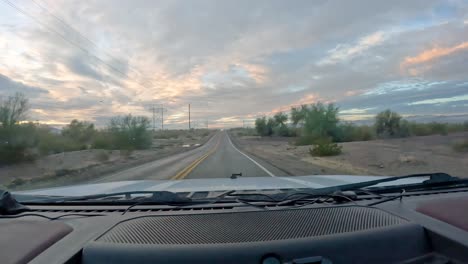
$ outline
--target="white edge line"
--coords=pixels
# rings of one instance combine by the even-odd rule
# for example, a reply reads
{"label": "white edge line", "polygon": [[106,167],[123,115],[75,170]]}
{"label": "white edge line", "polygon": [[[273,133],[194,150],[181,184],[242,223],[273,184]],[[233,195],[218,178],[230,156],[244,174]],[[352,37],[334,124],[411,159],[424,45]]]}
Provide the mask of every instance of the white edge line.
{"label": "white edge line", "polygon": [[231,145],[231,146],[241,154],[243,155],[255,164],[260,168],[265,171],[268,175],[272,177],[277,177],[274,174],[269,171],[264,167],[253,159],[246,154],[241,151],[237,148],[235,146],[232,142],[227,132],[226,134]]}

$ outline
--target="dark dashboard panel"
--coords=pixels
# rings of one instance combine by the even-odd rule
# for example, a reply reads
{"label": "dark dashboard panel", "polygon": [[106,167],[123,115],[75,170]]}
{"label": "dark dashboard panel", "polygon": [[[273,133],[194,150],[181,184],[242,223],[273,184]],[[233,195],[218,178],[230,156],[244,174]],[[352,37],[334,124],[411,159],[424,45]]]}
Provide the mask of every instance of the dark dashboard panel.
{"label": "dark dashboard panel", "polygon": [[[155,206],[149,206],[120,215],[124,207],[94,206],[72,206],[34,207],[37,213],[52,216],[68,213],[99,213],[105,215],[97,217],[71,217],[52,222],[25,216],[22,221],[38,227],[37,223],[59,224],[71,227],[72,231],[60,239],[56,239],[48,248],[34,258],[31,263],[88,263],[261,263],[267,257],[278,259],[283,263],[328,263],[369,263],[450,263],[468,263],[468,232],[454,225],[450,218],[442,220],[426,212],[419,212],[420,208],[438,212],[438,203],[450,201],[466,201],[468,190],[405,194],[404,199],[390,201],[371,207],[365,205],[383,198],[360,198],[355,205],[339,205],[325,204],[308,206],[303,208],[282,207],[265,210],[247,206],[237,207],[223,205],[219,208],[196,210],[162,210]],[[454,202],[450,204],[452,212],[466,210],[466,202]],[[0,219],[0,227],[20,220]],[[31,254],[25,249],[22,254]]]}
{"label": "dark dashboard panel", "polygon": [[327,207],[307,209],[293,209],[247,212],[231,212],[204,214],[193,214],[166,216],[149,216],[130,219],[120,223],[101,236],[96,241],[113,244],[159,244],[163,245],[210,244],[243,243],[281,240],[323,236],[376,229],[404,224],[409,222],[376,208],[354,206],[344,206],[340,207]]}
{"label": "dark dashboard panel", "polygon": [[114,244],[98,242],[93,242],[88,245],[83,252],[84,263],[210,263],[259,263],[263,257],[273,254],[286,261],[297,259],[321,256],[329,259],[334,263],[393,263],[430,253],[430,248],[425,237],[423,228],[413,224],[404,224],[399,226],[324,236],[272,241],[218,244],[165,245],[145,244]]}

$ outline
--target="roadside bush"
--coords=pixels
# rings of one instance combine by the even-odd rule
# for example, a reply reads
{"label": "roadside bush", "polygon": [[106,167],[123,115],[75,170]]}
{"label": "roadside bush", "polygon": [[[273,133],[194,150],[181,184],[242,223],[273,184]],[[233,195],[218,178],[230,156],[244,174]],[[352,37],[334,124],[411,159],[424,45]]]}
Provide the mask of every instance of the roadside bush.
{"label": "roadside bush", "polygon": [[35,134],[35,125],[31,123],[25,124],[18,124],[13,126],[7,127],[0,126],[0,165],[5,164],[10,164],[18,162],[27,161],[31,161],[35,159],[37,155],[34,151],[34,148],[38,141],[38,140]]}
{"label": "roadside bush", "polygon": [[94,124],[88,122],[75,120],[72,120],[70,124],[69,124],[63,128],[61,133],[63,136],[73,140],[74,141],[83,145],[89,144],[96,133],[96,131],[94,127]]}
{"label": "roadside bush", "polygon": [[397,113],[392,111],[389,109],[386,110],[381,112],[376,115],[375,120],[375,127],[377,136],[381,137],[382,138],[397,137],[401,137],[401,135],[400,126],[402,117]]}
{"label": "roadside bush", "polygon": [[457,143],[453,145],[453,150],[457,152],[466,153],[468,152],[468,140],[465,140],[465,141]]}
{"label": "roadside bush", "polygon": [[309,153],[313,156],[333,156],[338,155],[342,153],[342,147],[338,145],[339,144],[333,142],[329,139],[322,139],[317,141],[317,143],[313,145],[313,147],[309,149]]}
{"label": "roadside bush", "polygon": [[273,128],[273,134],[277,136],[281,136],[285,137],[290,136],[290,134],[289,130],[287,126],[283,124],[284,125],[280,125]]}
{"label": "roadside bush", "polygon": [[464,123],[441,123],[435,122],[427,123],[423,123],[409,122],[410,131],[411,135],[416,136],[440,135],[446,135],[450,133],[468,131],[468,129]]}
{"label": "roadside bush", "polygon": [[113,147],[117,149],[146,149],[151,147],[151,132],[148,130],[150,126],[150,122],[148,118],[143,116],[138,116],[126,115],[112,118],[107,131],[111,134],[113,143]]}
{"label": "roadside bush", "polygon": [[79,143],[67,137],[57,134],[52,133],[46,129],[38,129],[38,148],[39,152],[43,155],[47,155],[64,152],[74,151],[79,150],[83,150],[87,148],[87,146]]}
{"label": "roadside bush", "polygon": [[98,131],[95,135],[93,140],[92,143],[92,148],[99,149],[115,149],[114,145],[114,141],[113,136],[112,134],[106,131]]}
{"label": "roadside bush", "polygon": [[108,161],[110,157],[108,152],[103,150],[99,151],[98,151],[95,156],[95,159],[100,162],[104,162]]}
{"label": "roadside bush", "polygon": [[231,129],[231,133],[235,135],[236,136],[240,137],[245,136],[256,136],[258,135],[256,129],[252,128],[246,128],[238,127],[240,128],[235,128]]}
{"label": "roadside bush", "polygon": [[325,105],[319,102],[312,105],[305,110],[306,112],[303,130],[303,135],[308,137],[317,139],[328,138],[336,139],[338,132],[337,126],[338,124],[338,114],[339,108],[334,106],[334,104]]}
{"label": "roadside bush", "polygon": [[153,138],[156,139],[175,139],[187,133],[182,130],[162,130],[158,131],[155,131],[153,135]]}
{"label": "roadside bush", "polygon": [[373,127],[362,125],[364,126],[359,126],[346,122],[348,123],[343,123],[339,124],[337,128],[336,139],[337,142],[343,142],[362,141],[366,141],[370,140],[375,139],[375,131]]}

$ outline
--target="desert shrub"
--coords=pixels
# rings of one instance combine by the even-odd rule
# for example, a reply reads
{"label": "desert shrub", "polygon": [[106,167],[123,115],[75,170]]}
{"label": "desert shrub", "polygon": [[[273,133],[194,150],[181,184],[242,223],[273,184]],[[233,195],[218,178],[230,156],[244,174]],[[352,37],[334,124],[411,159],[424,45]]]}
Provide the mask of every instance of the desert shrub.
{"label": "desert shrub", "polygon": [[279,125],[273,128],[273,134],[277,136],[283,136],[285,137],[290,136],[290,132],[288,127],[287,126],[283,124],[284,125]]}
{"label": "desert shrub", "polygon": [[104,162],[108,161],[110,157],[108,152],[103,150],[99,151],[95,154],[95,159],[100,162]]}
{"label": "desert shrub", "polygon": [[72,120],[70,124],[66,125],[62,130],[61,134],[65,137],[72,139],[74,141],[83,145],[89,144],[96,133],[96,131],[94,127],[94,124],[88,122],[75,120]]}
{"label": "desert shrub", "polygon": [[399,137],[401,136],[400,132],[400,126],[402,117],[397,113],[392,111],[389,109],[386,110],[381,112],[376,115],[375,120],[375,127],[377,136],[384,138],[395,137]]}
{"label": "desert shrub", "polygon": [[411,136],[411,131],[409,123],[407,120],[400,120],[399,129],[397,133],[397,134],[393,135],[396,137],[407,137]]}
{"label": "desert shrub", "polygon": [[115,149],[113,135],[107,131],[100,131],[95,134],[95,135],[92,142],[92,148],[99,149]]}
{"label": "desert shrub", "polygon": [[31,123],[25,124],[19,124],[12,126],[6,127],[0,126],[0,164],[10,164],[18,162],[27,161],[31,161],[35,159],[37,155],[34,151],[34,147],[37,145],[38,141],[36,134],[36,129],[35,125]]}
{"label": "desert shrub", "polygon": [[21,123],[26,117],[29,106],[28,101],[22,94],[18,93],[2,100],[0,99],[0,165],[32,160],[35,156],[30,149],[37,144],[37,139],[34,135],[35,127],[33,123],[21,124]]}
{"label": "desert shrub", "polygon": [[337,128],[337,131],[335,135],[335,140],[338,142],[364,141],[375,139],[375,131],[373,127],[367,126],[366,125],[358,126],[351,123],[345,122],[347,123],[340,123]]}
{"label": "desert shrub", "polygon": [[421,123],[411,122],[409,123],[410,129],[410,131],[411,135],[418,136],[424,136],[431,135],[432,132],[427,124]]}
{"label": "desert shrub", "polygon": [[468,151],[468,140],[465,140],[465,141],[457,143],[455,143],[452,147],[454,151],[463,153],[467,153]]}
{"label": "desert shrub", "polygon": [[236,136],[240,137],[245,136],[256,136],[258,135],[256,129],[254,128],[247,128],[249,127],[244,128],[240,127],[241,128],[234,128],[229,131]]}
{"label": "desert shrub", "polygon": [[162,130],[158,131],[155,131],[153,135],[153,138],[158,139],[170,139],[174,138],[175,139],[185,134],[186,132],[187,131],[179,130]]}
{"label": "desert shrub", "polygon": [[148,129],[150,125],[150,121],[147,117],[139,116],[126,115],[112,118],[107,130],[110,134],[112,139],[113,144],[113,148],[120,149],[146,149],[151,147],[151,134]]}
{"label": "desert shrub", "polygon": [[309,153],[313,156],[333,156],[338,155],[342,153],[342,147],[338,145],[339,144],[333,142],[329,139],[319,139],[314,145],[313,143],[313,147],[309,149]]}
{"label": "desert shrub", "polygon": [[87,148],[87,145],[81,144],[70,138],[63,136],[59,134],[55,134],[50,132],[45,129],[41,129],[43,130],[38,131],[38,142],[39,140],[38,147],[39,151],[42,155],[46,155],[70,151],[83,150]]}
{"label": "desert shrub", "polygon": [[337,126],[339,121],[337,116],[339,109],[332,104],[325,105],[319,102],[311,105],[305,110],[306,112],[303,130],[303,135],[319,139],[332,137],[330,138],[335,139],[338,131]]}
{"label": "desert shrub", "polygon": [[423,123],[409,122],[410,131],[411,135],[416,136],[439,135],[446,135],[449,133],[468,131],[465,127],[464,123],[441,123],[435,122],[427,123]]}

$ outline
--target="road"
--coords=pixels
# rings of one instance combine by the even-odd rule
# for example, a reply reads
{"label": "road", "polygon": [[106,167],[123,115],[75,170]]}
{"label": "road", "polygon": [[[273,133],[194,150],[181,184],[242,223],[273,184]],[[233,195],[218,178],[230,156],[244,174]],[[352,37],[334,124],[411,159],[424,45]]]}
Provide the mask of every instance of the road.
{"label": "road", "polygon": [[234,174],[242,173],[242,177],[281,176],[287,175],[286,173],[271,165],[254,157],[248,155],[237,148],[232,142],[226,131],[218,131],[214,136],[203,145],[195,149],[151,162],[100,178],[93,183],[114,181],[133,180],[165,180],[170,179],[174,180],[206,178],[227,178]]}

